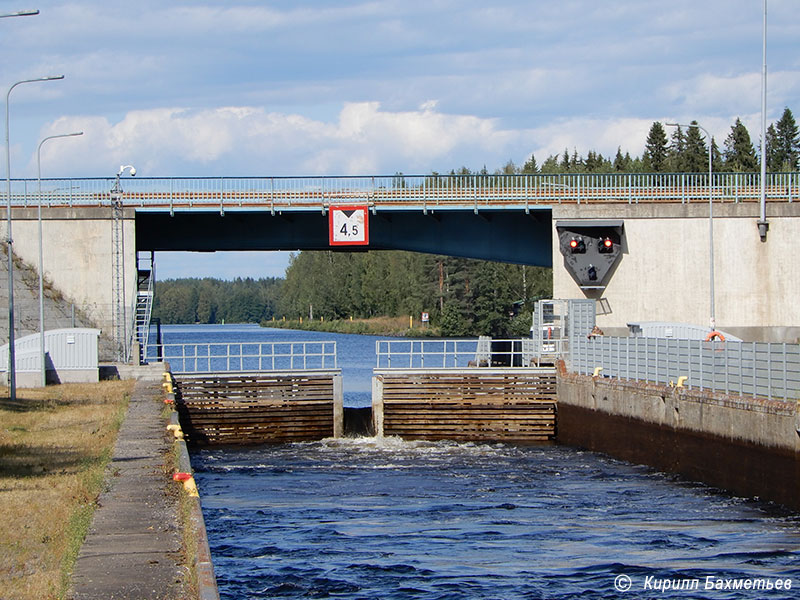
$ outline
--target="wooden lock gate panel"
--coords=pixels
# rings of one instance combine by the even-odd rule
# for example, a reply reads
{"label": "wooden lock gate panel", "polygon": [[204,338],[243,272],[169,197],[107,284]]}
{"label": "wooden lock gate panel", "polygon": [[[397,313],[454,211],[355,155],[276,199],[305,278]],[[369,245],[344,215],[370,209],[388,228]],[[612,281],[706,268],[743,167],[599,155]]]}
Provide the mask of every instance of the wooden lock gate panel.
{"label": "wooden lock gate panel", "polygon": [[204,445],[241,444],[253,444],[275,442],[311,441],[340,435],[342,424],[342,392],[340,371],[330,371],[241,374],[197,374],[176,376],[176,404],[184,434],[189,443]]}
{"label": "wooden lock gate panel", "polygon": [[377,432],[387,436],[394,435],[407,439],[477,441],[526,442],[553,440],[556,434],[556,375],[554,369],[497,369],[473,368],[462,370],[395,370],[377,371],[373,404]]}

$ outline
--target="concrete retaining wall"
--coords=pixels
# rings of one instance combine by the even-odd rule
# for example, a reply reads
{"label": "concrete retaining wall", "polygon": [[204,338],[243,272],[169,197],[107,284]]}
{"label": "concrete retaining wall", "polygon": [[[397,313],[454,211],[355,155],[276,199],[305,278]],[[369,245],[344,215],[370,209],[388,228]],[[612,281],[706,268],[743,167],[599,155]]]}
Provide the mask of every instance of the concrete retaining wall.
{"label": "concrete retaining wall", "polygon": [[[113,294],[113,230],[112,209],[108,207],[53,208],[44,208],[42,221],[43,237],[43,267],[45,278],[70,301],[75,303],[95,325],[110,334],[113,330],[112,316]],[[14,253],[31,265],[39,265],[38,213],[36,208],[18,208],[13,210],[12,232]],[[135,214],[133,209],[124,209],[125,288],[129,307],[133,305],[136,292],[136,251]],[[0,227],[4,237],[6,228],[4,222]]]}
{"label": "concrete retaining wall", "polygon": [[772,500],[796,508],[800,507],[797,491],[800,487],[800,402],[733,397],[681,388],[674,388],[639,382],[581,376],[561,371],[558,382],[559,442],[607,453],[622,459],[645,464],[742,495]]}

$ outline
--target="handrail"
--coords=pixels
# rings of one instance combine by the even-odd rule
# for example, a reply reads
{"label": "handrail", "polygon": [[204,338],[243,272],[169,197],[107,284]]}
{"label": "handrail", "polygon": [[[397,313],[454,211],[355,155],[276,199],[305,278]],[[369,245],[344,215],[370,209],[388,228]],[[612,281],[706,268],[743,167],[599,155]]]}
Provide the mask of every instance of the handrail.
{"label": "handrail", "polygon": [[465,339],[422,339],[376,340],[376,369],[400,368],[405,369],[427,368],[444,369],[459,369],[471,367],[505,366],[512,367],[526,367],[537,366],[533,352],[533,340],[529,338],[503,339],[478,338]]}
{"label": "handrail", "polygon": [[293,341],[291,342],[205,342],[162,345],[163,359],[169,363],[172,372],[178,373],[293,371],[300,370],[337,369],[336,341]]}
{"label": "handrail", "polygon": [[[760,173],[714,173],[709,191],[708,173],[622,173],[542,174],[518,175],[404,175],[382,176],[250,177],[139,177],[124,180],[121,201],[125,206],[143,209],[212,209],[307,210],[314,207],[345,203],[367,204],[377,207],[469,207],[476,211],[493,206],[508,205],[526,209],[531,205],[620,203],[625,204],[666,202],[679,203],[708,202],[710,192],[714,202],[757,202],[760,194]],[[110,206],[114,177],[100,178],[54,178],[42,180],[49,189],[43,192],[46,206]],[[769,202],[796,202],[800,196],[800,172],[767,173],[766,190]],[[12,179],[11,203],[15,206],[36,206],[39,199],[32,195],[33,180]]]}

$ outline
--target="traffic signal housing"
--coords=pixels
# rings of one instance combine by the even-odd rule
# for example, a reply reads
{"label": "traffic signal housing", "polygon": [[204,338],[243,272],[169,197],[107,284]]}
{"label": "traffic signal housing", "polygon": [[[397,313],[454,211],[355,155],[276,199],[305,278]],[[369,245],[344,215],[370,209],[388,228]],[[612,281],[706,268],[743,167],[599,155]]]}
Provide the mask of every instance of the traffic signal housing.
{"label": "traffic signal housing", "polygon": [[592,290],[604,290],[621,258],[624,238],[624,224],[622,220],[606,220],[578,219],[567,221],[556,221],[556,227],[559,238],[559,245],[566,269],[585,293],[590,294]]}

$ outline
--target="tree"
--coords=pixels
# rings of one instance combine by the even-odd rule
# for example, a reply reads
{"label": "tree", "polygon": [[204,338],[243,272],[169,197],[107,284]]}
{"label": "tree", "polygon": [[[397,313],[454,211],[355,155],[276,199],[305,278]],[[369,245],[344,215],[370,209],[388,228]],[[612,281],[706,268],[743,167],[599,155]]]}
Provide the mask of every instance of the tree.
{"label": "tree", "polygon": [[683,169],[687,172],[698,173],[703,172],[708,170],[708,150],[699,129],[697,122],[693,120],[687,130],[685,141],[685,147],[683,165]]}
{"label": "tree", "polygon": [[684,172],[684,166],[686,142],[685,136],[681,127],[677,126],[671,135],[671,139],[668,150],[668,157],[667,161],[669,170],[675,172]]}
{"label": "tree", "polygon": [[531,154],[530,158],[525,162],[521,170],[521,174],[534,174],[538,173],[538,167],[536,159],[534,154]]}
{"label": "tree", "polygon": [[738,117],[731,128],[731,132],[725,140],[723,153],[724,159],[724,170],[730,172],[754,172],[758,170],[758,163],[755,151],[749,133]]}
{"label": "tree", "polygon": [[777,140],[777,133],[774,124],[772,124],[767,128],[765,141],[766,161],[766,170],[773,172],[781,171],[781,162]]}
{"label": "tree", "polygon": [[774,155],[776,170],[785,171],[793,171],[798,169],[798,164],[800,157],[800,135],[798,132],[798,127],[791,111],[786,107],[780,120],[775,124]]}
{"label": "tree", "polygon": [[647,164],[652,171],[661,172],[665,170],[667,157],[667,136],[661,123],[656,121],[652,124],[646,141],[644,158]]}

